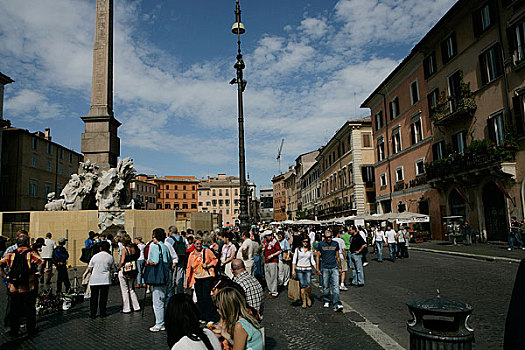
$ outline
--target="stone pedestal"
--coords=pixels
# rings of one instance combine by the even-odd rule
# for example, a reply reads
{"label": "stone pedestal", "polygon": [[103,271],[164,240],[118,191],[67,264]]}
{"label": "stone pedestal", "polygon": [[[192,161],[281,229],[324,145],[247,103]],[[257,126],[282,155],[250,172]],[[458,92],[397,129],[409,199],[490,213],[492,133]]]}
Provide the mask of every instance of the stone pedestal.
{"label": "stone pedestal", "polygon": [[120,140],[117,134],[117,128],[122,124],[114,118],[109,116],[99,117],[85,116],[87,117],[81,117],[85,124],[85,133],[82,134],[81,147],[82,151],[84,154],[84,161],[89,159],[92,163],[96,163],[102,169],[112,167],[116,167],[118,162],[118,158],[120,155]]}

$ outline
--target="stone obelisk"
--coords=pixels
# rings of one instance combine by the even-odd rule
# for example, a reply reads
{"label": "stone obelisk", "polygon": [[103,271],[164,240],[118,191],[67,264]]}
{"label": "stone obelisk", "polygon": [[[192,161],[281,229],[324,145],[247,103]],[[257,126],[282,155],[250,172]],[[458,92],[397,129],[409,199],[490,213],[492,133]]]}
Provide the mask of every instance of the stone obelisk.
{"label": "stone obelisk", "polygon": [[95,163],[102,169],[116,166],[118,157],[120,153],[120,141],[117,135],[117,129],[121,124],[114,118],[113,107],[113,0],[97,0],[95,31],[91,101],[91,106],[88,115],[82,118],[85,124],[85,131],[82,135],[81,149],[85,159]]}

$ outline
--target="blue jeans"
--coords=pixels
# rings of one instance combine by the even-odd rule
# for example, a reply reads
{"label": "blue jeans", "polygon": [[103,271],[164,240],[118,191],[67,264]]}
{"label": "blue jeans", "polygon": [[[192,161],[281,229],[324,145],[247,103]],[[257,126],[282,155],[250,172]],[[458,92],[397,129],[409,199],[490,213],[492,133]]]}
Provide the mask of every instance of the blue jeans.
{"label": "blue jeans", "polygon": [[382,255],[383,245],[383,241],[376,241],[376,246],[378,257],[377,259],[380,263],[382,260]]}
{"label": "blue jeans", "polygon": [[254,256],[254,276],[261,276],[262,278],[263,274],[262,259],[260,255],[256,255],[258,256]]}
{"label": "blue jeans", "polygon": [[166,293],[167,285],[152,285],[151,287],[153,306],[155,316],[156,326],[164,326],[164,321]]}
{"label": "blue jeans", "polygon": [[351,253],[351,267],[353,275],[352,282],[350,282],[354,285],[363,285],[364,283],[364,273],[362,263],[362,254],[359,254]]}
{"label": "blue jeans", "polygon": [[311,286],[312,282],[311,281],[312,271],[311,269],[307,270],[303,270],[297,269],[295,270],[297,278],[300,284],[300,288],[305,288]]}
{"label": "blue jeans", "polygon": [[388,243],[390,254],[390,259],[393,261],[395,261],[396,251],[396,243]]}
{"label": "blue jeans", "polygon": [[340,299],[340,290],[339,292],[340,279],[339,268],[322,268],[323,286],[323,301],[330,303],[330,288],[332,288],[333,294],[332,298],[333,308],[341,304]]}
{"label": "blue jeans", "polygon": [[525,247],[524,246],[523,242],[519,236],[519,232],[518,234],[511,233],[510,238],[509,246],[512,250],[514,246],[514,240],[516,240],[521,247]]}
{"label": "blue jeans", "polygon": [[137,282],[135,282],[139,285],[140,285],[144,284],[143,276],[143,272],[145,261],[146,260],[137,260],[138,269]]}
{"label": "blue jeans", "polygon": [[184,293],[184,289],[185,271],[184,266],[182,265],[177,264],[171,273],[171,279],[169,283],[169,289],[166,303],[174,294],[180,294]]}

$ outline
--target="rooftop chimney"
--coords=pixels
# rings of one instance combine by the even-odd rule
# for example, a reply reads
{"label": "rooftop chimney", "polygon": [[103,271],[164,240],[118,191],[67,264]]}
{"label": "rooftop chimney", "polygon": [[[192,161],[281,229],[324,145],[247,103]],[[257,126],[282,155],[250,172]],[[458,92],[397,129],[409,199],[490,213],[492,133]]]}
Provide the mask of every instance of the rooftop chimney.
{"label": "rooftop chimney", "polygon": [[51,141],[50,127],[46,127],[45,129],[45,133],[44,135],[46,136],[44,136],[47,140]]}

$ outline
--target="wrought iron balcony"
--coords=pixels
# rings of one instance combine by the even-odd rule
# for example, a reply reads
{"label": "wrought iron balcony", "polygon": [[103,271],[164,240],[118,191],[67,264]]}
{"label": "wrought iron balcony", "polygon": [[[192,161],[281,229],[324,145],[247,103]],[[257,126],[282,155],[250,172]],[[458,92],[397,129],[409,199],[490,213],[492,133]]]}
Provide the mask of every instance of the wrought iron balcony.
{"label": "wrought iron balcony", "polygon": [[472,181],[473,177],[479,176],[496,175],[514,178],[516,174],[515,161],[515,156],[519,146],[513,140],[506,140],[502,145],[496,146],[490,143],[486,140],[481,141],[475,141],[466,149],[464,154],[456,153],[449,155],[447,158],[436,160],[425,165],[427,181],[434,187],[439,187],[444,184],[455,181]]}

